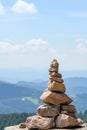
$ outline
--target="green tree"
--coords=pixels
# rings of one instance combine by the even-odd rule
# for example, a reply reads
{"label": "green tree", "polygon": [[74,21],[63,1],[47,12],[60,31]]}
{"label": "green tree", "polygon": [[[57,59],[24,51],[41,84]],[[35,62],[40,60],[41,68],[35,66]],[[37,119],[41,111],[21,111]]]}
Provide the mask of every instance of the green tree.
{"label": "green tree", "polygon": [[26,118],[29,116],[31,116],[35,114],[36,113],[10,113],[6,114],[0,114],[0,130],[3,130],[4,128],[5,127],[13,125],[16,125],[26,121]]}

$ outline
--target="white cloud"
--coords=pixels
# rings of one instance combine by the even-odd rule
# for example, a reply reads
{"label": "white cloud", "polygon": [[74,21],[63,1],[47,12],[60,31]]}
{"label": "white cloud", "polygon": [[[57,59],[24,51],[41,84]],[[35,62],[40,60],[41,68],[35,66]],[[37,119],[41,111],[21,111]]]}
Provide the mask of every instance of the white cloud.
{"label": "white cloud", "polygon": [[78,38],[76,41],[76,47],[74,51],[80,54],[84,54],[87,53],[87,43],[86,39]]}
{"label": "white cloud", "polygon": [[3,15],[4,13],[4,7],[0,2],[0,15]]}
{"label": "white cloud", "polygon": [[32,3],[28,3],[23,0],[17,0],[15,4],[13,5],[11,9],[15,12],[18,13],[29,13],[33,14],[37,12],[36,6]]}
{"label": "white cloud", "polygon": [[43,51],[48,49],[48,42],[46,41],[41,40],[43,39],[33,39],[27,42],[27,46],[33,50],[38,51],[38,50]]}
{"label": "white cloud", "polygon": [[3,67],[35,67],[33,68],[37,67],[42,68],[46,66],[47,66],[48,62],[50,61],[57,56],[57,54],[56,50],[52,47],[51,47],[47,41],[40,39],[33,39],[31,40],[30,40],[23,44],[13,44],[9,42],[0,42],[0,64],[1,62],[0,66]]}
{"label": "white cloud", "polygon": [[30,53],[29,54],[33,52],[34,53],[42,52],[45,51],[49,50],[49,47],[48,42],[41,39],[34,39],[30,40],[23,44],[13,44],[9,42],[0,42],[0,53],[3,54],[12,54],[10,53],[15,54],[15,53],[18,54],[24,54],[28,53],[26,54]]}
{"label": "white cloud", "polygon": [[41,39],[33,39],[28,42],[27,43],[28,45],[35,46],[48,46],[48,42]]}
{"label": "white cloud", "polygon": [[11,54],[12,53],[13,54],[18,52],[24,47],[21,45],[12,45],[11,43],[5,42],[0,42],[0,54],[4,55],[2,54],[6,55],[4,54]]}
{"label": "white cloud", "polygon": [[50,47],[47,41],[40,39],[34,39],[30,40],[23,44],[13,44],[9,42],[2,42],[4,41],[0,42],[0,54],[5,55],[6,54],[10,55],[8,54],[33,54],[31,53],[35,54],[39,54],[42,53],[42,55],[45,51],[46,54],[50,52],[51,53],[56,53],[56,50],[54,48]]}
{"label": "white cloud", "polygon": [[86,39],[79,38],[75,40],[77,41],[73,44],[75,44],[75,46],[69,50],[68,49],[66,55],[65,52],[63,56],[62,54],[61,62],[62,66],[61,64],[62,68],[63,68],[67,70],[86,70],[87,68],[87,43]]}
{"label": "white cloud", "polygon": [[80,38],[76,40],[76,44],[75,44],[74,48],[68,48],[68,50],[66,51],[62,51],[62,49],[60,53],[60,48],[56,48],[56,49],[51,46],[47,41],[40,39],[32,39],[24,43],[20,44],[12,44],[11,41],[7,42],[0,42],[0,68],[2,67],[4,68],[9,67],[7,68],[15,67],[19,68],[24,67],[41,68],[43,68],[42,69],[46,67],[48,68],[51,61],[52,60],[55,58],[59,61],[60,65],[59,70],[69,70],[87,69],[87,44],[86,39],[80,39]]}

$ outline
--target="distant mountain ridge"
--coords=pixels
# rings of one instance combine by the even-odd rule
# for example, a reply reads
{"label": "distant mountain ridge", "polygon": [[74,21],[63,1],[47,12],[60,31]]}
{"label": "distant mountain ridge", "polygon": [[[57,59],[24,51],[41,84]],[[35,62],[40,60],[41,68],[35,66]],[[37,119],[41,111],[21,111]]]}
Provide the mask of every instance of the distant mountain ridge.
{"label": "distant mountain ridge", "polygon": [[[15,112],[34,112],[41,101],[39,100],[39,96],[40,96],[42,92],[41,91],[34,88],[29,87],[31,88],[29,88],[16,85],[18,84],[13,84],[4,82],[0,82],[0,113],[4,113]],[[38,102],[37,105],[34,101],[35,99],[35,102],[37,98]],[[28,97],[27,99],[25,98]]]}
{"label": "distant mountain ridge", "polygon": [[26,87],[31,88],[29,87],[34,88],[39,90],[43,90],[42,91],[47,88],[48,82],[49,81],[43,81],[39,80],[41,81],[37,80],[39,81],[32,81],[30,82],[20,81],[15,84],[22,87]]}
{"label": "distant mountain ridge", "polygon": [[[42,104],[41,99],[40,101],[40,96],[47,87],[48,83],[48,81],[41,81],[37,80],[39,81],[35,81],[29,82],[21,81],[17,83],[14,84],[6,82],[0,81],[0,113],[18,112],[36,112],[37,107],[41,104]],[[66,87],[66,94],[68,94],[74,99],[73,104],[77,107],[78,111],[83,111],[87,109],[86,98],[87,100],[87,78],[75,77],[73,78],[68,78],[64,79],[64,83]]]}
{"label": "distant mountain ridge", "polygon": [[68,84],[72,86],[70,87],[75,86],[86,86],[87,88],[87,78],[85,77],[73,77],[69,78],[65,78],[64,81],[68,86]]}
{"label": "distant mountain ridge", "polygon": [[80,94],[85,93],[87,93],[87,78],[85,77],[75,77],[71,78],[66,78],[65,77],[64,82],[66,86],[66,90],[67,88],[66,92],[72,95]]}
{"label": "distant mountain ridge", "polygon": [[[66,78],[64,79],[64,83],[66,87],[66,93],[73,94],[77,95],[75,94],[86,93],[87,91],[87,78],[85,77],[69,77],[71,78]],[[18,85],[24,87],[30,87],[31,85],[31,87],[39,90],[43,90],[42,91],[47,88],[48,84],[48,81],[41,81],[37,80],[39,81],[26,82],[24,81],[20,81],[15,85]],[[76,89],[77,88],[79,89]]]}

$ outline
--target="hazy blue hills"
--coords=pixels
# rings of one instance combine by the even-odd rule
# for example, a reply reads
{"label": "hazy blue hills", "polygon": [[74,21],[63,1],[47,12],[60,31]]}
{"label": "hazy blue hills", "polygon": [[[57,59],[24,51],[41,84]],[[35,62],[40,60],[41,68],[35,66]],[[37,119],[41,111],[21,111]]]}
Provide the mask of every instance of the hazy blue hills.
{"label": "hazy blue hills", "polygon": [[0,99],[13,98],[27,96],[31,95],[29,96],[35,97],[35,95],[38,96],[40,96],[38,95],[42,92],[41,91],[36,89],[31,86],[31,83],[29,87],[26,87],[26,84],[24,87],[21,85],[13,84],[4,82],[0,82]]}
{"label": "hazy blue hills", "polygon": [[23,81],[19,81],[16,85],[23,87],[33,88],[39,90],[43,91],[43,90],[47,88],[48,84],[48,81],[44,81],[34,80],[36,81],[27,82]]}
{"label": "hazy blue hills", "polygon": [[4,113],[15,112],[34,112],[38,105],[42,103],[40,101],[39,99],[40,94],[41,96],[42,91],[30,87],[30,88],[19,86],[15,84],[12,84],[4,82],[0,82],[0,113]]}
{"label": "hazy blue hills", "polygon": [[[75,77],[73,78],[66,78],[64,79],[64,83],[66,87],[66,93],[71,94],[69,95],[74,95],[78,94],[87,93],[87,78],[79,77],[81,78]],[[43,90],[42,91],[47,88],[48,84],[48,81],[37,81],[27,82],[21,81],[16,84],[17,85],[24,87],[29,87],[27,88],[31,87],[39,90]]]}
{"label": "hazy blue hills", "polygon": [[[40,100],[40,96],[44,90],[46,87],[47,89],[48,81],[43,81],[39,80],[37,81],[27,82],[21,81],[17,83],[13,84],[12,83],[4,82],[0,81],[0,113],[18,112],[36,112],[37,107],[43,103]],[[72,78],[68,78],[64,79],[64,81],[66,88],[66,93],[73,98],[74,101],[73,104],[76,105],[78,111],[83,111],[87,109],[87,103],[86,105],[87,95],[87,78],[79,78],[76,77]]]}
{"label": "hazy blue hills", "polygon": [[87,93],[82,93],[84,94],[78,94],[74,97],[73,98],[74,102],[73,100],[73,104],[75,104],[78,111],[82,111],[87,110]]}
{"label": "hazy blue hills", "polygon": [[75,77],[73,78],[68,78],[64,79],[64,82],[67,89],[67,93],[74,95],[78,94],[87,93],[87,78],[79,77],[80,78]]}

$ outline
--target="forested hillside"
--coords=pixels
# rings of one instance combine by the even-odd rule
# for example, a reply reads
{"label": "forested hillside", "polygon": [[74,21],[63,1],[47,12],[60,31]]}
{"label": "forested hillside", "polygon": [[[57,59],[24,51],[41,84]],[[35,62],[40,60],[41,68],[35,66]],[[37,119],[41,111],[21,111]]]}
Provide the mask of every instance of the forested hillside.
{"label": "forested hillside", "polygon": [[[3,130],[4,128],[5,127],[19,124],[23,122],[25,122],[27,117],[30,116],[34,115],[36,113],[10,113],[8,114],[0,114],[0,130]],[[80,118],[84,120],[84,122],[86,122],[87,124],[87,110],[82,113],[82,112],[76,114],[78,118]]]}
{"label": "forested hillside", "polygon": [[34,115],[34,113],[11,113],[7,114],[0,114],[0,130],[3,130],[4,128],[5,127],[19,124],[26,121],[26,118],[29,116]]}

